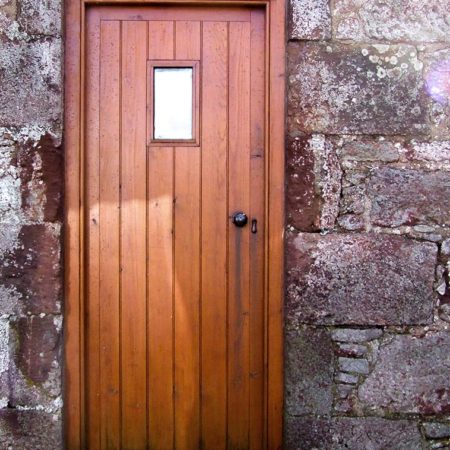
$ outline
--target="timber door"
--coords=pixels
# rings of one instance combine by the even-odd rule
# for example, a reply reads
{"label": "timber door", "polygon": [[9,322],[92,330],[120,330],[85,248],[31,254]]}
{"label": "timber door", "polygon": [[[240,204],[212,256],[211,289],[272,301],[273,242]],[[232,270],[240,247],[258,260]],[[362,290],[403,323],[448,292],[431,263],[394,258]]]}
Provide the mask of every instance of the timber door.
{"label": "timber door", "polygon": [[88,9],[85,78],[85,275],[85,377],[84,388],[86,441],[88,449],[260,449],[265,446],[266,424],[265,322],[266,318],[264,270],[266,225],[265,220],[265,12],[255,7],[129,7],[101,6]]}

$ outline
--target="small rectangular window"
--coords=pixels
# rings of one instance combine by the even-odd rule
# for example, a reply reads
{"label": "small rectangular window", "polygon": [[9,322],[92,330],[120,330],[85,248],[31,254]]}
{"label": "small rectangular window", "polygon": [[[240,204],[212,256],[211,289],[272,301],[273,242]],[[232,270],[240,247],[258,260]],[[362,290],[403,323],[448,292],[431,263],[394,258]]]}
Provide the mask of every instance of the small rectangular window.
{"label": "small rectangular window", "polygon": [[193,68],[161,67],[155,67],[154,70],[154,139],[169,139],[173,140],[193,138],[192,121],[193,99],[192,94]]}
{"label": "small rectangular window", "polygon": [[168,145],[172,143],[183,145],[198,145],[198,113],[199,109],[197,61],[149,61],[149,68],[149,115],[150,135],[149,144],[154,145]]}

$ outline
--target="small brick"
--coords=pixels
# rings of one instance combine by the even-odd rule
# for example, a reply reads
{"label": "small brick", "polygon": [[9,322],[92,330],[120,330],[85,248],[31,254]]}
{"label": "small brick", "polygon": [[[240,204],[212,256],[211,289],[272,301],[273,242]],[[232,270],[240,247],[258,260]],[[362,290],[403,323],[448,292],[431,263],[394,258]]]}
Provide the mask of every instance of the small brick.
{"label": "small brick", "polygon": [[342,383],[351,384],[357,384],[359,380],[359,378],[357,375],[341,372],[340,372],[336,375],[335,380]]}
{"label": "small brick", "polygon": [[369,364],[367,360],[363,359],[359,359],[340,357],[338,361],[340,370],[345,372],[356,373],[366,375],[369,373]]}
{"label": "small brick", "polygon": [[422,423],[422,428],[426,437],[430,439],[439,439],[450,438],[450,423],[439,423],[435,422],[431,423],[426,422]]}
{"label": "small brick", "polygon": [[353,357],[359,357],[363,356],[367,353],[367,349],[365,346],[356,344],[345,344],[339,343],[341,344],[338,344],[337,354],[340,356]]}
{"label": "small brick", "polygon": [[332,340],[339,342],[354,343],[358,343],[367,342],[378,338],[383,335],[383,331],[378,328],[372,328],[370,329],[337,329],[333,330],[332,335]]}

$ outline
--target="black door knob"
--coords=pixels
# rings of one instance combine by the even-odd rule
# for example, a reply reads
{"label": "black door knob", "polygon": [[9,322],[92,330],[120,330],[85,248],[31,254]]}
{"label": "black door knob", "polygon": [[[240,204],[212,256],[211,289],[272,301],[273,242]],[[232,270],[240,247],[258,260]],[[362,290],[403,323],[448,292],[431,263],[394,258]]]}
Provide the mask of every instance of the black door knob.
{"label": "black door knob", "polygon": [[232,222],[238,227],[243,227],[247,224],[248,220],[248,218],[246,214],[242,212],[238,212],[233,215]]}

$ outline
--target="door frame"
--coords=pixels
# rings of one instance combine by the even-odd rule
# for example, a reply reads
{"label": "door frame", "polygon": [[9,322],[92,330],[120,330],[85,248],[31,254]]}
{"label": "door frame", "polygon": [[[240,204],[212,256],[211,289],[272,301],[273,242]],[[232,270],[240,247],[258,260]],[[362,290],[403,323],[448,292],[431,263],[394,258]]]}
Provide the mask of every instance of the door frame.
{"label": "door frame", "polygon": [[284,146],[285,124],[285,0],[126,0],[65,0],[65,7],[65,154],[65,246],[64,372],[64,432],[66,449],[84,449],[84,321],[84,264],[83,259],[84,237],[83,232],[84,214],[83,196],[84,176],[83,136],[84,132],[84,67],[85,47],[84,43],[86,10],[89,5],[180,5],[207,5],[234,6],[257,5],[266,10],[266,106],[265,110],[266,154],[265,184],[266,188],[265,211],[267,227],[265,246],[265,315],[266,407],[267,449],[274,450],[282,447],[283,388],[283,335],[284,205]]}

